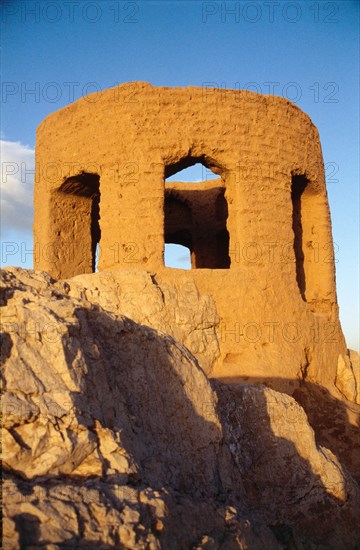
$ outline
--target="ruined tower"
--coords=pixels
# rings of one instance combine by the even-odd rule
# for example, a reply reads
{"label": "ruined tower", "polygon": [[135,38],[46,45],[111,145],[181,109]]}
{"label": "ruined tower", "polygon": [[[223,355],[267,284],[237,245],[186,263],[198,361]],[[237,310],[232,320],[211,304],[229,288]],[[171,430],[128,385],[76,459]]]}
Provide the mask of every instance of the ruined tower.
{"label": "ruined tower", "polygon": [[[38,128],[36,154],[35,219],[35,268],[47,271],[58,279],[94,272],[98,246],[101,250],[97,271],[113,269],[143,269],[159,275],[164,280],[194,281],[199,291],[214,296],[219,318],[219,354],[211,374],[227,380],[265,380],[275,377],[289,381],[306,377],[327,386],[334,383],[339,355],[346,355],[346,346],[339,322],[336,295],[333,245],[321,147],[317,130],[308,116],[286,99],[241,91],[195,88],[165,88],[139,82],[123,85],[85,97],[47,117]],[[181,271],[164,266],[164,243],[182,244],[190,248],[192,270]],[[196,183],[166,183],[165,178],[199,162],[215,174],[210,179]]]}

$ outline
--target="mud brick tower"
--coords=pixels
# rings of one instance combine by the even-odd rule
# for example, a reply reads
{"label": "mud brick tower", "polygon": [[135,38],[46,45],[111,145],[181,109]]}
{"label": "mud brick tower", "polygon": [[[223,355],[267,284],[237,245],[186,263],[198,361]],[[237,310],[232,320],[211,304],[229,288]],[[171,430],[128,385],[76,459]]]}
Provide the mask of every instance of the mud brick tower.
{"label": "mud brick tower", "polygon": [[[346,346],[339,322],[336,296],[333,245],[321,147],[317,130],[308,116],[288,100],[241,91],[189,88],[154,87],[146,83],[134,82],[85,97],[47,117],[38,128],[36,154],[35,217],[34,230],[36,247],[35,268],[47,271],[57,278],[67,278],[95,271],[97,245],[101,250],[97,271],[116,269],[144,269],[167,281],[193,281],[199,292],[213,295],[219,316],[219,354],[211,375],[227,380],[264,380],[276,377],[290,382],[304,377],[329,387],[335,383],[339,355],[346,356]],[[190,248],[192,269],[187,271],[164,267],[164,243],[182,244]],[[197,183],[165,182],[167,177],[199,162],[214,173],[213,178]]]}

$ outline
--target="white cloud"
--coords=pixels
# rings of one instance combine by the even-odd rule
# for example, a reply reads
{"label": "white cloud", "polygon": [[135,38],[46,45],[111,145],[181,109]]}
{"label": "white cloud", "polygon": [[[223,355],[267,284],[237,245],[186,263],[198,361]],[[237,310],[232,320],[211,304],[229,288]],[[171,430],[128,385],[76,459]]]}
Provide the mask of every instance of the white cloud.
{"label": "white cloud", "polygon": [[1,156],[1,223],[2,233],[6,232],[23,232],[27,233],[32,232],[33,214],[34,150],[30,147],[19,142],[15,142],[4,140],[0,140]]}

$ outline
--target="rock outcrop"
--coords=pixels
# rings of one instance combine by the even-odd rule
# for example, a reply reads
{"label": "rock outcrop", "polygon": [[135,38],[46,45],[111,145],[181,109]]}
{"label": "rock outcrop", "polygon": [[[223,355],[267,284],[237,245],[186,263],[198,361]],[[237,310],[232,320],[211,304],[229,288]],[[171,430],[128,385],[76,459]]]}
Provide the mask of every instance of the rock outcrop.
{"label": "rock outcrop", "polygon": [[168,281],[157,274],[151,274],[143,270],[111,270],[102,273],[73,277],[69,282],[69,295],[76,298],[85,299],[100,306],[105,310],[124,315],[138,323],[146,325],[172,336],[177,341],[186,346],[197,359],[202,369],[208,374],[212,373],[215,362],[220,357],[219,336],[219,330],[220,320],[213,297],[210,293],[200,293],[194,282],[190,280],[184,280],[179,276],[173,281]]}
{"label": "rock outcrop", "polygon": [[[210,349],[204,339],[217,323],[216,310],[210,296],[203,296],[193,287],[191,305],[182,303],[175,286],[165,289],[155,284],[141,311],[136,300],[125,300],[126,304],[106,307],[106,290],[111,272],[97,275],[98,288],[89,291],[81,276],[67,281],[56,281],[44,273],[11,268],[2,272],[2,350],[4,389],[3,408],[4,510],[4,549],[26,548],[233,549],[354,549],[359,540],[359,489],[356,482],[357,464],[355,454],[337,453],[335,433],[328,434],[331,417],[318,428],[297,401],[315,410],[315,393],[323,388],[298,387],[295,398],[262,385],[228,385],[206,377],[209,356],[216,352],[216,337]],[[133,274],[119,284],[119,296],[135,294],[148,287],[148,273]],[[349,439],[355,445],[356,404],[351,405],[352,416],[343,414]],[[164,314],[159,305],[165,290],[178,306]],[[331,445],[318,444],[321,437]],[[198,350],[199,363],[191,351]],[[335,425],[336,407],[331,413]]]}
{"label": "rock outcrop", "polygon": [[347,399],[360,405],[360,373],[359,354],[353,350],[348,350],[348,354],[344,357],[340,354],[338,360],[338,365],[335,382],[336,386]]}
{"label": "rock outcrop", "polygon": [[[34,192],[34,266],[58,279],[108,272],[133,271],[137,289],[141,289],[139,269],[154,274],[161,288],[175,293],[184,304],[194,297],[194,308],[198,306],[195,288],[201,296],[211,295],[218,314],[218,340],[211,343],[212,315],[204,350],[195,333],[188,332],[186,345],[201,347],[196,356],[203,368],[215,378],[228,383],[270,383],[272,377],[274,389],[288,392],[306,376],[307,380],[327,388],[331,395],[356,402],[358,392],[354,373],[347,360],[347,349],[339,318],[335,281],[335,258],[322,152],[318,131],[308,115],[287,99],[240,90],[199,87],[175,88],[153,86],[144,82],[130,82],[82,98],[51,114],[38,126],[36,140],[36,172]],[[175,270],[165,266],[164,249],[167,243],[188,247],[192,270]],[[197,163],[204,167],[204,181],[190,183],[169,181],[170,177]],[[169,331],[179,331],[167,311]],[[198,319],[188,320],[189,328],[197,330]],[[183,309],[175,304],[181,325]],[[167,306],[175,303],[174,298],[166,296]],[[134,297],[137,306],[143,307],[142,300]],[[145,290],[156,290],[145,282]],[[115,289],[108,286],[109,296]]]}

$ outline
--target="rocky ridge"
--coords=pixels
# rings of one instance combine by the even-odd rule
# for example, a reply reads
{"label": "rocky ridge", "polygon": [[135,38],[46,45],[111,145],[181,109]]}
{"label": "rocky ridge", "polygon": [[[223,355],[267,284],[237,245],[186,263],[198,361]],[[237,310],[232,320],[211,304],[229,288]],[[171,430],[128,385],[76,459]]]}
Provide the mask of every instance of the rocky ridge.
{"label": "rocky ridge", "polygon": [[[122,276],[119,296],[128,296],[115,307],[112,294],[106,306],[106,290],[111,272],[92,276],[98,287],[87,291],[86,276],[58,282],[45,273],[9,268],[2,271],[2,312],[4,511],[4,549],[49,548],[250,549],[355,549],[359,539],[358,448],[358,407],[327,395],[322,388],[304,384],[296,389],[293,397],[262,385],[228,385],[208,378],[205,374],[216,351],[217,312],[210,295],[201,295],[194,286],[183,299],[176,287],[161,288],[146,271]],[[141,309],[137,297],[140,291],[149,291]],[[167,311],[159,306],[166,293]]]}

